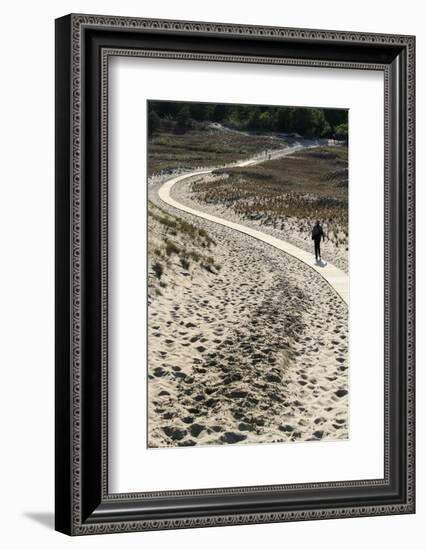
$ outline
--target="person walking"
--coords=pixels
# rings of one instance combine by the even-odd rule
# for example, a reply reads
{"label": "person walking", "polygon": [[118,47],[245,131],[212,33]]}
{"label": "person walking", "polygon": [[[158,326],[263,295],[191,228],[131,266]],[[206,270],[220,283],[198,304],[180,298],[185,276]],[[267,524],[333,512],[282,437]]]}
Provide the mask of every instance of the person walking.
{"label": "person walking", "polygon": [[312,238],[314,241],[314,245],[315,255],[316,261],[321,261],[321,253],[320,246],[321,238],[322,238],[323,242],[325,238],[324,233],[319,221],[316,221],[316,222],[312,230]]}

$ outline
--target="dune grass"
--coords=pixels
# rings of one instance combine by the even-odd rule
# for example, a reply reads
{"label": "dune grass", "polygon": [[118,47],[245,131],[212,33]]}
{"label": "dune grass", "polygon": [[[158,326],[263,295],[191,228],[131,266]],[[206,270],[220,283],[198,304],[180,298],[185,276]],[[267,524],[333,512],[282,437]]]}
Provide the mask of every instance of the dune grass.
{"label": "dune grass", "polygon": [[170,214],[161,209],[150,202],[148,208],[148,268],[152,275],[149,279],[148,287],[151,291],[151,297],[162,296],[161,288],[173,283],[177,272],[193,273],[195,270],[208,272],[212,274],[217,274],[221,267],[214,254],[215,242],[204,229],[199,228],[176,216]]}

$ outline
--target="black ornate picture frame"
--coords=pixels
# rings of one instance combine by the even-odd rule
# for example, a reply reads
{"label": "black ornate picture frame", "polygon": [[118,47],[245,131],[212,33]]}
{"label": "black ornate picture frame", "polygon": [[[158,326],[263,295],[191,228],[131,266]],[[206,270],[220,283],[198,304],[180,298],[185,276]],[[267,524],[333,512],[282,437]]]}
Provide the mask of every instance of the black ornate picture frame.
{"label": "black ornate picture frame", "polygon": [[[56,530],[71,535],[78,535],[196,527],[415,513],[414,393],[414,307],[415,37],[407,36],[191,22],[72,14],[56,20],[56,475]],[[288,485],[257,486],[144,493],[116,494],[108,492],[108,350],[107,207],[108,190],[107,137],[108,109],[107,79],[109,58],[116,55],[161,58],[292,65],[383,71],[385,85],[385,171],[385,296],[384,479]]]}

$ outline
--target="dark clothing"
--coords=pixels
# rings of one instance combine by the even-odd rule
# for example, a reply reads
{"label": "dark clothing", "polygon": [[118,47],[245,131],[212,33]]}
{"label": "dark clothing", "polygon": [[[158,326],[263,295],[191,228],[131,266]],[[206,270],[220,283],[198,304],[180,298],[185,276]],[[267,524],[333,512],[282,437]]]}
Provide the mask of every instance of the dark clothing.
{"label": "dark clothing", "polygon": [[317,260],[322,257],[321,256],[320,246],[321,238],[321,234],[319,237],[315,237],[314,241],[315,255],[316,260]]}
{"label": "dark clothing", "polygon": [[320,224],[315,224],[312,230],[312,239],[321,238],[321,235],[324,239],[324,235],[322,227]]}
{"label": "dark clothing", "polygon": [[315,224],[312,230],[312,238],[314,241],[315,256],[316,260],[320,259],[321,258],[321,254],[320,247],[321,237],[324,241],[324,235],[322,227],[320,224]]}

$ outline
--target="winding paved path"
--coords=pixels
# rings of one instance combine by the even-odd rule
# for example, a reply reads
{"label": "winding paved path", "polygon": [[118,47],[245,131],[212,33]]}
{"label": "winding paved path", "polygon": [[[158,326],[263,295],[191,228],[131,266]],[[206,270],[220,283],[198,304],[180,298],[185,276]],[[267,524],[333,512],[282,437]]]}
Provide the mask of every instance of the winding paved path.
{"label": "winding paved path", "polygon": [[[227,220],[192,208],[180,203],[171,197],[170,192],[175,184],[189,178],[196,176],[209,174],[217,168],[214,168],[191,172],[172,178],[165,182],[160,188],[158,192],[160,199],[169,205],[177,209],[238,231],[262,241],[298,259],[320,274],[342,299],[347,305],[349,302],[349,286],[348,275],[343,271],[329,263],[323,264],[317,264],[312,254],[293,245],[285,241],[250,227]],[[304,146],[298,145],[271,153],[272,158],[276,158],[288,155],[298,150],[305,148]],[[249,166],[266,160],[264,155],[256,158],[234,164],[233,166]]]}

